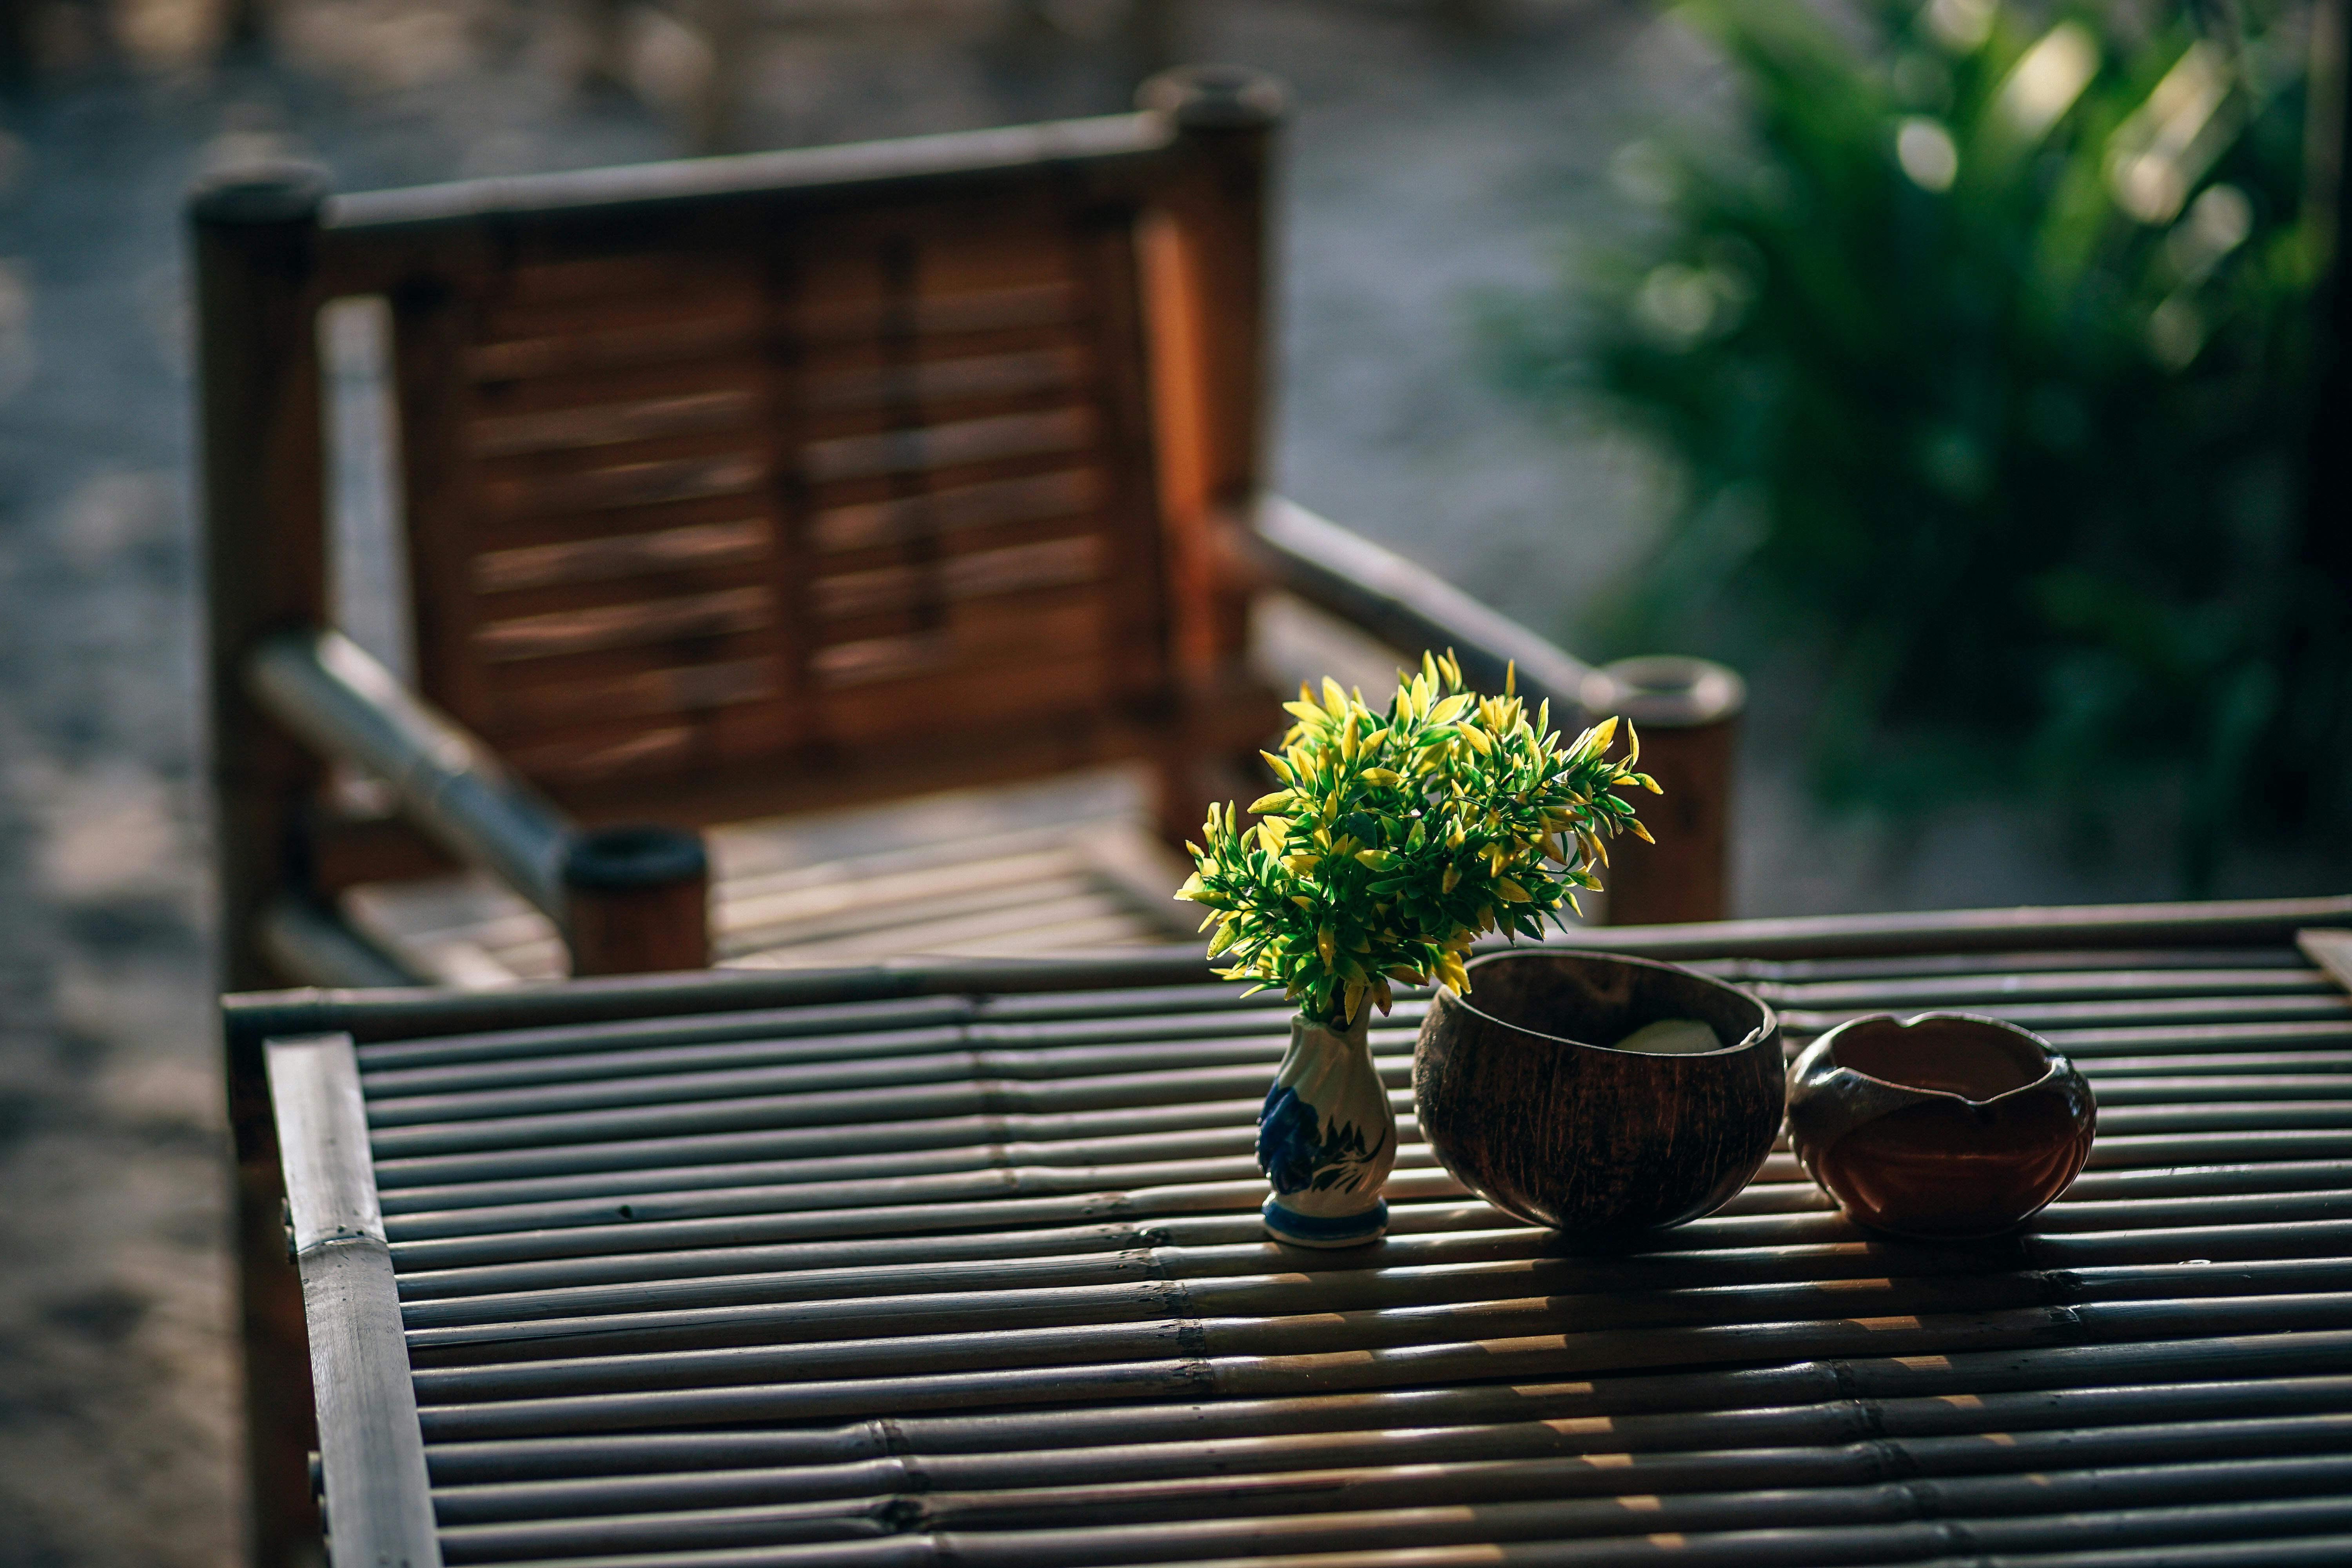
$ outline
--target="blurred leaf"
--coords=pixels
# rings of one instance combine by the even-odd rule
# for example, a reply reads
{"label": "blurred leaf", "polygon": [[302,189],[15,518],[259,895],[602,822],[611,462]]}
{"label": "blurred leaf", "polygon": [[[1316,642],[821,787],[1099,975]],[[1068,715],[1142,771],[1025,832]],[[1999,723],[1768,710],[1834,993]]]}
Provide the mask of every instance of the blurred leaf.
{"label": "blurred leaf", "polygon": [[2083,792],[2170,780],[2188,884],[2210,877],[2215,846],[2250,815],[2224,805],[2258,772],[2329,781],[2299,793],[2306,807],[2346,814],[2347,605],[2293,570],[2296,465],[2311,368],[2310,302],[2322,245],[2302,199],[2302,12],[2271,0],[2211,12],[1863,0],[1853,29],[1809,7],[1750,0],[1688,0],[1674,13],[1717,43],[1743,89],[1742,137],[1646,142],[1619,162],[1657,213],[1646,247],[1584,258],[1575,284],[1489,320],[1504,374],[1539,395],[1599,396],[1671,450],[1689,474],[1685,503],[1659,551],[1617,598],[1602,643],[1671,644],[1744,658],[1775,638],[1803,638],[1828,675],[1815,736],[1816,772],[1829,795],[1902,805],[1962,790]]}

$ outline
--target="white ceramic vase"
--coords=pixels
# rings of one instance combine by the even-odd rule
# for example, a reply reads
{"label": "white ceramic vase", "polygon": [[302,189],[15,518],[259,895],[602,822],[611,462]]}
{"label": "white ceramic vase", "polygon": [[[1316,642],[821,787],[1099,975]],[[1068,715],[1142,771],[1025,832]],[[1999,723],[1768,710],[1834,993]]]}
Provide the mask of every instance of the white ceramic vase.
{"label": "white ceramic vase", "polygon": [[1370,1008],[1367,1005],[1344,1033],[1300,1016],[1291,1020],[1291,1041],[1259,1118],[1258,1161],[1274,1190],[1262,1210],[1267,1229],[1279,1242],[1340,1248],[1377,1240],[1385,1231],[1388,1209],[1381,1194],[1398,1153],[1395,1116],[1370,1058],[1368,1038]]}

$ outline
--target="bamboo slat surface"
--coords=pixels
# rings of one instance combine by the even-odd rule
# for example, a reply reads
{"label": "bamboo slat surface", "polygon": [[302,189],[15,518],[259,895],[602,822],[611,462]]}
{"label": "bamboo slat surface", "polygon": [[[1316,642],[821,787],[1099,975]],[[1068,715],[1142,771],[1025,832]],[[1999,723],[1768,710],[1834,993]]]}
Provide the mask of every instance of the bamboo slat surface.
{"label": "bamboo slat surface", "polygon": [[373,1014],[357,1055],[444,1558],[451,1563],[1023,1568],[1137,1563],[1425,1568],[1459,1563],[2318,1563],[2352,1558],[2352,998],[2292,945],[2200,938],[2185,915],[2175,944],[2103,949],[1806,957],[1733,926],[1697,961],[1780,1008],[1794,1049],[1842,1017],[1960,1007],[2022,1022],[2074,1057],[2100,1095],[2100,1141],[2073,1189],[2018,1234],[1932,1245],[1871,1235],[1843,1219],[1782,1151],[1717,1215],[1603,1248],[1521,1226],[1464,1191],[1433,1161],[1411,1118],[1410,1053],[1425,999],[1405,996],[1371,1040],[1402,1118],[1390,1238],[1360,1252],[1296,1252],[1265,1240],[1251,1119],[1286,1036],[1281,1006],[1202,984],[920,994],[407,1037]]}

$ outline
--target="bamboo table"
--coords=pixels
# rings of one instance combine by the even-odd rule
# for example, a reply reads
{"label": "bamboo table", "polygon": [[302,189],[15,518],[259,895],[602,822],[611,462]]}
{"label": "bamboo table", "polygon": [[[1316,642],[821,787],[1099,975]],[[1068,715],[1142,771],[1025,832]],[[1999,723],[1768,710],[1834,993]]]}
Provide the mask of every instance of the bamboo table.
{"label": "bamboo table", "polygon": [[1360,1252],[1301,1254],[1263,1238],[1252,1118],[1286,1036],[1280,1003],[1213,984],[1190,952],[1114,962],[669,977],[493,994],[299,993],[229,1000],[232,1055],[248,1069],[266,1057],[306,1303],[329,1521],[338,1563],[1031,1567],[1123,1563],[2281,1564],[2352,1562],[2352,1002],[2294,943],[2298,930],[2352,925],[2352,900],[1997,912],[1602,931],[1583,944],[1682,959],[1752,986],[1782,1012],[1793,1046],[1856,1012],[1960,1007],[2011,1018],[2051,1037],[2096,1084],[2101,1131],[2085,1174],[2021,1234],[1987,1243],[1929,1246],[1869,1236],[1833,1213],[1783,1152],[1719,1215],[1603,1253],[1517,1224],[1464,1194],[1414,1141],[1408,1070],[1422,1001],[1405,999],[1371,1038],[1403,1123],[1390,1238]]}

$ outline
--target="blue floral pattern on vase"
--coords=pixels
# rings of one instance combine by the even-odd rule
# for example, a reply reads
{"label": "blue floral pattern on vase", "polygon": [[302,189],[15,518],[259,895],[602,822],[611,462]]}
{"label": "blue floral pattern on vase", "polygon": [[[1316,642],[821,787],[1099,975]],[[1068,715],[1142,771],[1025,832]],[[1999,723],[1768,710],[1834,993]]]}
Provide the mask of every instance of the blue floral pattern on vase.
{"label": "blue floral pattern on vase", "polygon": [[1268,1228],[1281,1240],[1318,1246],[1349,1246],[1374,1239],[1385,1229],[1386,1205],[1379,1194],[1397,1156],[1394,1114],[1369,1053],[1369,1017],[1359,1017],[1343,1034],[1302,1018],[1293,1019],[1291,1044],[1260,1113],[1257,1158],[1275,1192],[1264,1209]]}
{"label": "blue floral pattern on vase", "polygon": [[1270,1089],[1260,1120],[1256,1150],[1259,1164],[1278,1194],[1314,1190],[1358,1190],[1370,1172],[1370,1154],[1362,1131],[1353,1123],[1330,1122],[1326,1130],[1318,1131],[1318,1115],[1290,1086]]}

